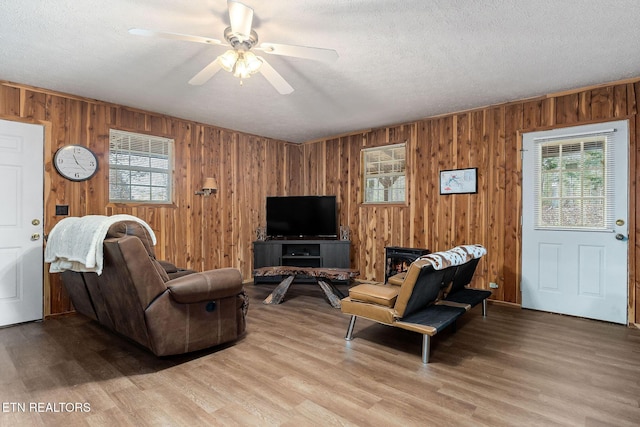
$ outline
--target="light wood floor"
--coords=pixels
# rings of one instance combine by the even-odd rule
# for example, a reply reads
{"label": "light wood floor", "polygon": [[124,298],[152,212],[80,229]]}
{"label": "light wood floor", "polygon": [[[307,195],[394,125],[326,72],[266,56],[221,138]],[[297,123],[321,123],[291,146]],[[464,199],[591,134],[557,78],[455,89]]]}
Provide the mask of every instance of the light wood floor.
{"label": "light wood floor", "polygon": [[[456,333],[444,332],[433,339],[430,365],[421,365],[421,335],[358,319],[353,342],[344,341],[348,318],[324,301],[320,289],[310,285],[293,285],[284,303],[276,307],[260,304],[274,286],[247,286],[251,298],[247,335],[233,345],[188,356],[160,359],[78,315],[0,329],[0,397],[3,405],[0,420],[1,426],[46,425],[138,426],[145,425],[180,426],[214,425],[301,426],[353,425],[372,426],[454,425],[491,426],[565,425],[592,426],[636,426],[640,424],[640,331],[617,325],[490,304],[487,319],[482,318],[478,307],[461,319]],[[30,412],[30,404],[41,404],[40,410],[64,410],[62,403],[88,403],[90,412]],[[25,412],[11,403],[24,403]]]}

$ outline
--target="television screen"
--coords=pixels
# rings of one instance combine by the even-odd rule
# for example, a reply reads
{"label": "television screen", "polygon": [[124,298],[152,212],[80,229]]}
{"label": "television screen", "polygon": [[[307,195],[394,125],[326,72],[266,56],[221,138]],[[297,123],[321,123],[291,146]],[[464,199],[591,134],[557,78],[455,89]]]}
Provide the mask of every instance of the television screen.
{"label": "television screen", "polygon": [[335,196],[272,196],[267,198],[266,205],[267,235],[271,237],[337,237],[337,205]]}

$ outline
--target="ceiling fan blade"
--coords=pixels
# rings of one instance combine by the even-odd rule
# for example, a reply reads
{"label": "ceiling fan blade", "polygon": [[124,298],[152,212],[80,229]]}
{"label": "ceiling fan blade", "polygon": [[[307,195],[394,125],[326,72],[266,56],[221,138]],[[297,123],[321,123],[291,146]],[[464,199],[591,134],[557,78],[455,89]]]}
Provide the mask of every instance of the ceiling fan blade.
{"label": "ceiling fan blade", "polygon": [[336,50],[330,49],[311,47],[293,45],[272,43],[262,43],[258,49],[270,54],[288,56],[297,57],[321,61],[330,62],[337,60],[339,56]]}
{"label": "ceiling fan blade", "polygon": [[191,85],[202,85],[214,76],[222,67],[218,57],[208,65],[197,74],[191,79],[187,82]]}
{"label": "ceiling fan blade", "polygon": [[134,28],[129,29],[129,33],[135,35],[150,37],[156,37],[174,40],[178,40],[201,43],[215,45],[223,43],[220,40],[198,36],[182,34],[179,33],[165,32],[150,30]]}
{"label": "ceiling fan blade", "polygon": [[263,75],[269,82],[280,94],[285,95],[292,93],[294,91],[293,87],[289,85],[283,77],[262,57],[257,57],[262,61],[262,65],[259,70]]}
{"label": "ceiling fan blade", "polygon": [[227,0],[231,27],[233,33],[249,36],[251,34],[253,15],[253,9],[239,2],[232,0]]}

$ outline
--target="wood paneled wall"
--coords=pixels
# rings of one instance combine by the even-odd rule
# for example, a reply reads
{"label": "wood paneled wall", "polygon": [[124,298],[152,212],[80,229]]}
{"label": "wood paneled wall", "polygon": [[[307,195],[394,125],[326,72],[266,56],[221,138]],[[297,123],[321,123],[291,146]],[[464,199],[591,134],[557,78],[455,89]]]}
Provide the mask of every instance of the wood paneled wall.
{"label": "wood paneled wall", "polygon": [[[630,118],[630,213],[629,218],[630,248],[629,321],[640,322],[640,279],[637,272],[640,266],[639,202],[636,197],[636,183],[640,175],[637,155],[639,120],[636,107],[640,101],[640,79],[623,82],[447,115],[304,144],[304,189],[307,194],[337,194],[340,204],[340,224],[350,226],[352,238],[352,267],[360,270],[362,279],[382,280],[384,276],[384,247],[390,245],[428,248],[432,250],[444,250],[458,244],[481,243],[488,249],[488,256],[480,263],[474,282],[475,286],[488,288],[489,282],[496,282],[499,287],[494,292],[494,300],[520,304],[522,166],[520,153],[522,132]],[[408,203],[400,205],[363,205],[362,201],[360,149],[397,143],[407,141]],[[439,195],[439,170],[478,167],[478,195]]]}
{"label": "wood paneled wall", "polygon": [[[479,267],[474,284],[483,288],[496,281],[495,300],[520,304],[521,186],[521,133],[529,131],[626,118],[630,119],[630,254],[629,321],[640,323],[640,290],[639,209],[635,185],[640,174],[638,136],[640,125],[637,109],[640,93],[639,79],[457,113],[297,145],[107,103],[7,82],[0,82],[0,118],[38,123],[45,125],[45,229],[47,233],[62,218],[55,216],[55,204],[69,204],[71,215],[128,213],[146,220],[158,235],[157,256],[190,268],[205,269],[230,266],[239,268],[246,279],[251,276],[254,229],[265,224],[264,209],[266,195],[337,194],[340,208],[340,224],[351,227],[352,267],[360,270],[362,279],[379,280],[384,276],[384,247],[389,245],[423,247],[438,251],[462,243],[482,243],[489,253]],[[108,132],[112,128],[175,138],[174,204],[157,206],[108,203]],[[407,141],[408,203],[400,205],[362,205],[360,149],[402,142]],[[98,155],[101,165],[97,175],[87,182],[73,182],[62,179],[51,166],[56,149],[71,143],[86,145]],[[478,167],[479,191],[476,195],[439,196],[439,170]],[[45,314],[65,313],[73,308],[57,276],[45,274]],[[214,176],[219,184],[218,194],[211,197],[193,195],[207,176]]]}
{"label": "wood paneled wall", "polygon": [[[302,150],[301,146],[115,105],[6,82],[0,82],[0,118],[38,123],[45,126],[45,204],[44,221],[46,234],[63,217],[55,216],[55,205],[69,205],[70,216],[127,213],[148,221],[158,238],[156,250],[158,258],[171,260],[178,265],[200,270],[229,266],[239,268],[245,278],[251,277],[252,261],[252,243],[257,225],[265,224],[264,209],[266,196],[302,192],[299,174]],[[174,203],[170,205],[144,205],[110,204],[108,198],[108,148],[110,128],[169,137],[175,139],[174,190]],[[96,153],[100,163],[98,172],[90,181],[74,182],[63,179],[52,166],[52,158],[57,149],[67,144],[83,144]],[[73,309],[57,275],[45,274],[45,315],[63,313]],[[193,194],[210,175],[218,180],[219,189],[215,196],[205,197]]]}

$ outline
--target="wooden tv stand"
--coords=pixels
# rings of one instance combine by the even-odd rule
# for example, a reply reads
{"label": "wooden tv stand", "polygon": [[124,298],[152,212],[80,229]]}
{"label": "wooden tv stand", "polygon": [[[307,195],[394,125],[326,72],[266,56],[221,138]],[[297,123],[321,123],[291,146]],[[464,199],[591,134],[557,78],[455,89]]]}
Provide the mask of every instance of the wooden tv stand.
{"label": "wooden tv stand", "polygon": [[[346,240],[270,240],[253,242],[254,251],[253,270],[263,267],[284,266],[322,268],[350,268],[350,241]],[[280,276],[254,276],[254,284],[263,283],[279,283],[284,279]],[[295,282],[310,283],[317,283],[314,277],[297,276]]]}

